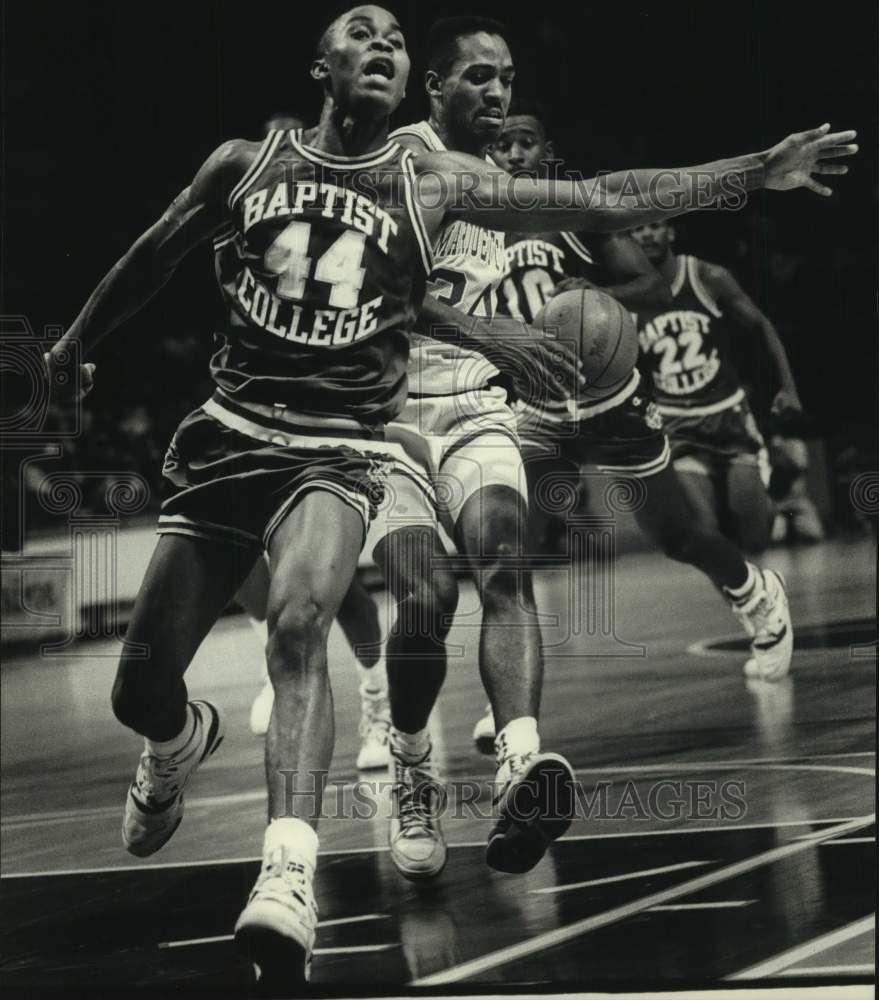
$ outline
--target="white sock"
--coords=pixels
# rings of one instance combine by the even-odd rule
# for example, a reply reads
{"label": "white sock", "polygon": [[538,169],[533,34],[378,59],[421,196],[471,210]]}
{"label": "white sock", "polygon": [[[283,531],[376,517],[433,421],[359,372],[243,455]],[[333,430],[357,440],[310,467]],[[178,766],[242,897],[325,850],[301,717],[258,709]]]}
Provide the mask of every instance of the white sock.
{"label": "white sock", "polygon": [[316,831],[307,823],[297,818],[285,817],[273,819],[265,830],[263,853],[266,857],[279,847],[285,847],[313,874],[316,866],[319,841]]}
{"label": "white sock", "polygon": [[385,661],[382,656],[373,667],[367,668],[358,662],[357,671],[360,682],[360,689],[361,693],[377,694],[386,692],[388,684]]}
{"label": "white sock", "polygon": [[189,743],[193,736],[196,724],[195,712],[188,703],[186,709],[186,720],[182,729],[177,736],[167,741],[155,741],[145,738],[145,747],[150,754],[160,758],[169,758],[173,756]]}
{"label": "white sock", "polygon": [[431,744],[428,729],[425,728],[415,733],[405,733],[391,726],[389,740],[392,752],[406,764],[416,764],[422,762],[429,754],[431,750]]}
{"label": "white sock", "polygon": [[737,604],[745,601],[752,596],[755,588],[760,585],[761,578],[758,568],[750,562],[746,562],[748,573],[745,583],[737,588],[730,588],[724,587],[725,592],[733,602]]}
{"label": "white sock", "polygon": [[540,739],[538,731],[536,717],[526,717],[513,718],[498,734],[495,739],[496,758],[499,766],[508,757],[515,754],[521,756],[526,754],[540,752]]}

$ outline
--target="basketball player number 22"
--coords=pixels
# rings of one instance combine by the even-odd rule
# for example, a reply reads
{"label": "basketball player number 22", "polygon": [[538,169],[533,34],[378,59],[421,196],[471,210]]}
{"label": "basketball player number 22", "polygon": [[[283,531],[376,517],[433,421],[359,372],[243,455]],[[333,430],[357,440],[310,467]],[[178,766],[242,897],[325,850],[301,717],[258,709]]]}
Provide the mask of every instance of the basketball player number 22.
{"label": "basketball player number 22", "polygon": [[[314,271],[314,279],[331,285],[329,305],[341,309],[357,307],[359,294],[364,281],[365,271],[361,264],[365,246],[365,234],[346,229],[319,258]],[[283,230],[265,253],[265,266],[273,274],[278,275],[277,294],[286,299],[300,299],[304,297],[306,281],[311,271],[312,259],[308,253],[312,224],[294,220]]]}

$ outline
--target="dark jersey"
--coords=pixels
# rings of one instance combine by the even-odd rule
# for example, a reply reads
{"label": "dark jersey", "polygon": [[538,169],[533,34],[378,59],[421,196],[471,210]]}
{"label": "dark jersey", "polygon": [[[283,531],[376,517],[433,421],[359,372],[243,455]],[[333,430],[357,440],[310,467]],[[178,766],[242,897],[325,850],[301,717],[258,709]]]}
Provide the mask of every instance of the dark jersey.
{"label": "dark jersey", "polygon": [[508,234],[506,240],[506,275],[501,284],[498,295],[498,313],[530,323],[543,307],[555,285],[567,277],[583,277],[598,284],[598,266],[587,247],[572,233],[563,232],[550,234]]}
{"label": "dark jersey", "polygon": [[744,395],[730,358],[729,341],[730,324],[699,277],[700,262],[695,257],[679,256],[677,273],[672,286],[673,303],[654,310],[642,309],[637,314],[641,358],[639,363],[661,412],[669,414],[691,414],[695,416],[718,411],[741,402]]}
{"label": "dark jersey", "polygon": [[300,131],[275,130],[268,136],[254,162],[229,197],[230,221],[214,238],[216,270],[227,309],[227,321],[210,369],[220,389],[240,401],[282,405],[306,414],[353,418],[370,425],[392,419],[402,407],[407,391],[408,333],[422,301],[431,261],[430,247],[413,195],[414,175],[410,153],[394,143],[361,157],[337,157],[303,145]]}

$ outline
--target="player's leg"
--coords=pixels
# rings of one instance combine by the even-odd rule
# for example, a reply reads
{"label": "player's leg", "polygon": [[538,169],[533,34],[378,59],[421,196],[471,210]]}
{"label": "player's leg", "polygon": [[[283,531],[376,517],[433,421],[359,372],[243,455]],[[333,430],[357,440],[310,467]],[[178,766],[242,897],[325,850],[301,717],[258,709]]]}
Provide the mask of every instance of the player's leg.
{"label": "player's leg", "polygon": [[268,542],[271,578],[268,606],[269,640],[267,650],[268,667],[276,699],[267,738],[265,762],[269,823],[264,842],[263,869],[236,926],[236,939],[267,981],[277,983],[308,967],[317,919],[312,887],[318,845],[316,829],[334,744],[333,704],[327,665],[327,636],[355,572],[364,532],[364,513],[334,492],[318,489],[306,493],[275,528]]}
{"label": "player's leg", "polygon": [[402,875],[413,880],[435,877],[445,865],[447,853],[438,813],[443,794],[433,774],[428,722],[446,673],[446,639],[458,601],[457,585],[447,561],[430,498],[408,478],[392,474],[388,492],[395,502],[374,524],[368,544],[395,603],[395,618],[389,629],[386,654],[392,722],[390,744],[394,774],[389,840],[392,860]]}
{"label": "player's leg", "polygon": [[746,561],[739,550],[715,528],[701,525],[674,469],[669,466],[671,451],[658,410],[647,397],[636,394],[624,402],[580,425],[585,451],[590,452],[602,472],[639,477],[645,486],[645,497],[635,516],[642,529],[668,557],[697,567],[721,590],[752,640],[751,653],[761,677],[775,681],[788,673],[792,652],[792,626],[783,580],[771,570],[764,571]]}
{"label": "player's leg", "polygon": [[363,770],[385,768],[390,760],[388,737],[390,722],[390,710],[385,662],[382,656],[382,637],[376,603],[355,574],[339,609],[338,622],[356,658],[361,706],[359,729],[361,744],[356,762],[357,768]]}
{"label": "player's leg", "polygon": [[[175,534],[161,534],[136,599],[112,694],[113,710],[118,720],[145,738],[145,747],[135,779],[128,792],[123,823],[123,840],[128,851],[138,856],[148,856],[163,846],[175,831],[183,816],[183,788],[197,766],[216,749],[223,736],[222,720],[216,707],[204,701],[189,702],[183,675],[196,651],[249,570],[256,552],[221,542]],[[146,649],[146,655],[139,655],[139,646]]]}
{"label": "player's leg", "polygon": [[516,439],[505,433],[507,407],[497,407],[494,433],[487,429],[471,441],[450,452],[441,467],[441,476],[453,483],[460,502],[450,510],[456,544],[468,558],[483,607],[479,654],[480,675],[490,700],[498,732],[495,740],[500,818],[489,838],[486,861],[497,870],[514,872],[529,871],[542,857],[548,844],[568,829],[574,810],[574,776],[569,764],[561,756],[541,752],[538,719],[543,673],[541,639],[531,573],[525,562],[527,515],[525,475]]}
{"label": "player's leg", "polygon": [[744,551],[751,555],[760,555],[769,544],[774,510],[756,456],[742,455],[734,458],[726,464],[726,492],[733,536]]}
{"label": "player's leg", "polygon": [[266,616],[270,578],[267,558],[261,556],[255,563],[253,568],[236,594],[236,599],[249,617],[250,624],[259,641],[259,654],[260,672],[263,678],[262,687],[252,702],[249,719],[250,728],[255,736],[264,736],[268,729],[274,700],[273,689],[267,673],[265,661],[265,651],[268,639]]}
{"label": "player's leg", "polygon": [[714,463],[709,456],[690,453],[672,459],[674,472],[701,526],[714,532],[720,531],[719,502],[716,485],[713,477]]}

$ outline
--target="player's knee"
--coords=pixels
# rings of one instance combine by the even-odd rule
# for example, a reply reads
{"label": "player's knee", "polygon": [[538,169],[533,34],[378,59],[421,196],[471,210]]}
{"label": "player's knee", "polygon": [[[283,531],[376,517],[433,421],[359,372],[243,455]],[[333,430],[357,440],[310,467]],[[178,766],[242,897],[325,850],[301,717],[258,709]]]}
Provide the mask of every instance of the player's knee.
{"label": "player's knee", "polygon": [[397,604],[397,630],[405,630],[412,634],[429,634],[441,640],[447,635],[458,603],[458,587],[454,576],[449,570],[434,571],[430,576],[419,581]]}
{"label": "player's knee", "polygon": [[309,595],[304,595],[300,599],[269,607],[268,612],[269,641],[267,649],[267,656],[270,674],[292,670],[310,660],[312,654],[326,643],[333,617],[320,601]]}
{"label": "player's knee", "polygon": [[522,570],[520,559],[521,551],[519,546],[507,541],[497,541],[489,550],[483,567],[477,575],[479,579],[478,584],[484,604],[519,601],[526,577]]}

